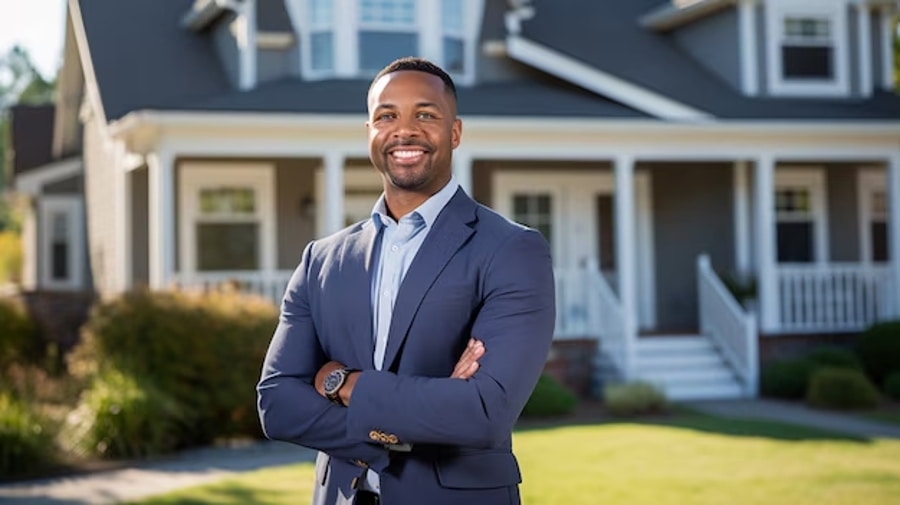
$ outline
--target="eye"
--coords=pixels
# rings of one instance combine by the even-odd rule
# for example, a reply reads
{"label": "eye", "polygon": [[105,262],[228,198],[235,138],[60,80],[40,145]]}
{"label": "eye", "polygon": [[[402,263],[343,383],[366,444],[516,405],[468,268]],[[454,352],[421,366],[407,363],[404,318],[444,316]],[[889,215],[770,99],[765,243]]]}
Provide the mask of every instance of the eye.
{"label": "eye", "polygon": [[395,113],[391,112],[385,112],[375,116],[375,121],[381,121],[393,119],[395,117]]}
{"label": "eye", "polygon": [[417,113],[417,118],[424,119],[435,119],[436,117],[435,115],[430,112],[424,111],[422,111]]}

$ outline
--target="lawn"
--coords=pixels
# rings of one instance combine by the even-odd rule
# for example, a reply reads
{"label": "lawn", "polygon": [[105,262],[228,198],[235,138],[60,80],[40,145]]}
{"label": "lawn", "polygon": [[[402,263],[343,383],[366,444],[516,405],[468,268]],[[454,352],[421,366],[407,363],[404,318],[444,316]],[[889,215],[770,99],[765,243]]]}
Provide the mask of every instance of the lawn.
{"label": "lawn", "polygon": [[[702,415],[684,414],[653,423],[611,423],[577,426],[551,426],[517,431],[513,439],[525,479],[521,487],[524,505],[573,505],[602,503],[636,505],[845,505],[877,505],[895,503],[900,491],[900,440],[856,440],[808,429],[770,422],[724,420]],[[305,503],[311,493],[312,465],[304,464],[252,472],[224,481],[138,502],[142,504],[286,504]]]}

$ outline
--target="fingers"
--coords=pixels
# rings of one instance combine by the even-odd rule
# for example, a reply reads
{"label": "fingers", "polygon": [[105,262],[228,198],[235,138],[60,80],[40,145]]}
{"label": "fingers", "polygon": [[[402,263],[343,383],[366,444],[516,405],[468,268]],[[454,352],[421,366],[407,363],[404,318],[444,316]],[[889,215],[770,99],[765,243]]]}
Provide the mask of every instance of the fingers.
{"label": "fingers", "polygon": [[478,360],[483,357],[486,351],[483,343],[476,339],[471,339],[455,366],[451,378],[466,379],[471,378],[478,369],[479,365]]}

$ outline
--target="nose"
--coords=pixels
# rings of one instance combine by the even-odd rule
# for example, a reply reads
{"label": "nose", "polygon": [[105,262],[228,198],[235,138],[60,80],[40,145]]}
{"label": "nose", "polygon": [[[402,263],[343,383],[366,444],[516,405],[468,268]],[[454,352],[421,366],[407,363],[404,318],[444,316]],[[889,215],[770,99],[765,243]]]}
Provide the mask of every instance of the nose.
{"label": "nose", "polygon": [[416,137],[420,135],[420,131],[414,116],[402,116],[397,119],[396,128],[393,133],[393,137],[402,139],[405,138]]}

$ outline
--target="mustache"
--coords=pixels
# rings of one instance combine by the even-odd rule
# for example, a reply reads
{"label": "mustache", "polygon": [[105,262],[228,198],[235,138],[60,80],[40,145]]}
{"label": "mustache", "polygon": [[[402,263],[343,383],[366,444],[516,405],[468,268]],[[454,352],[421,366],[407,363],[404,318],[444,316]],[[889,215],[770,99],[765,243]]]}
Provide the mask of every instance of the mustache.
{"label": "mustache", "polygon": [[404,141],[397,141],[387,144],[384,148],[382,152],[386,154],[392,150],[392,149],[404,147],[419,147],[427,151],[433,151],[430,145],[424,142],[418,141],[412,141],[406,140]]}

